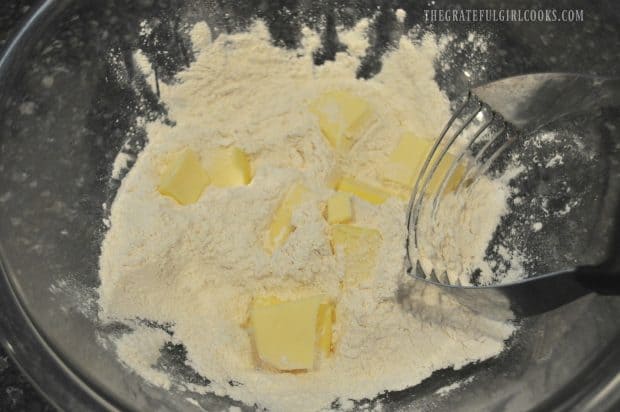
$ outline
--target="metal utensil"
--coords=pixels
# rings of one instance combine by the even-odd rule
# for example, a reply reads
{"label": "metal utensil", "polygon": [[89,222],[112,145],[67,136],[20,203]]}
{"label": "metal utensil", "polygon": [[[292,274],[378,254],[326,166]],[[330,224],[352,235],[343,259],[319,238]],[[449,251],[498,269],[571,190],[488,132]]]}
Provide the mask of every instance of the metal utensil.
{"label": "metal utensil", "polygon": [[[608,204],[604,210],[607,230],[607,236],[598,228],[592,228],[587,233],[600,241],[603,236],[608,248],[601,262],[580,262],[572,267],[553,268],[542,273],[535,273],[523,280],[505,284],[501,283],[483,286],[465,286],[452,282],[445,273],[427,272],[415,257],[419,239],[417,231],[422,207],[431,207],[431,218],[435,215],[448,183],[453,177],[458,167],[465,167],[465,172],[460,179],[455,190],[457,195],[489,170],[515,142],[526,139],[545,126],[568,121],[576,116],[599,117],[601,110],[620,107],[620,79],[561,73],[548,73],[511,77],[472,89],[455,112],[432,147],[415,184],[409,204],[408,227],[409,232],[406,262],[408,273],[438,286],[455,295],[467,306],[485,312],[507,300],[516,316],[525,316],[549,310],[592,291],[605,294],[620,292],[620,206],[620,160],[614,158],[607,179]],[[453,152],[454,159],[443,176],[438,190],[432,195],[427,195],[427,189],[443,168],[438,167],[449,151]],[[616,150],[620,145],[620,140],[616,134],[614,141]],[[454,154],[457,141],[460,149]]]}

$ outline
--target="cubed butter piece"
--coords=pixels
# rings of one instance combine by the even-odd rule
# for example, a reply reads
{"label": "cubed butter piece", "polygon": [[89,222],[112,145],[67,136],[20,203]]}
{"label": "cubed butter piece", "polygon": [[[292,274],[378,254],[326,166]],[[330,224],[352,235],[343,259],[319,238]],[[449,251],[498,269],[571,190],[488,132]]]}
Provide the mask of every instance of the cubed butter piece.
{"label": "cubed butter piece", "polygon": [[291,220],[294,209],[302,203],[307,192],[307,188],[300,183],[296,183],[290,188],[278,207],[275,212],[270,226],[266,241],[266,249],[270,252],[272,252],[283,244],[294,229]]}
{"label": "cubed butter piece", "polygon": [[375,268],[377,255],[382,242],[382,238],[380,232],[375,229],[349,225],[335,225],[332,227],[331,240],[334,253],[338,254],[343,253],[345,270],[345,277],[343,281],[343,286],[348,287],[356,285],[369,278]]}
{"label": "cubed butter piece", "polygon": [[326,215],[327,215],[327,220],[329,224],[347,223],[351,221],[353,217],[353,214],[350,195],[347,193],[337,192],[328,199]]}
{"label": "cubed butter piece", "polygon": [[333,340],[333,325],[336,319],[335,305],[331,302],[325,302],[320,305],[318,315],[317,322],[318,344],[319,351],[323,356],[327,356],[332,352]]}
{"label": "cubed butter piece", "polygon": [[210,156],[207,169],[209,175],[214,185],[220,187],[228,187],[241,186],[249,184],[252,178],[251,166],[247,155],[240,149],[236,147],[231,147],[215,150]]}
{"label": "cubed butter piece", "polygon": [[332,328],[335,317],[335,309],[333,303],[321,295],[293,301],[280,301],[276,298],[265,298],[255,299],[250,310],[250,318],[249,325],[252,335],[255,352],[261,365],[281,371],[305,371],[315,369],[317,357],[321,352],[325,357],[330,353],[332,342]]}
{"label": "cubed butter piece", "polygon": [[[391,155],[388,163],[384,165],[383,172],[384,177],[388,180],[399,184],[408,189],[412,189],[423,166],[424,162],[432,147],[434,142],[431,140],[420,138],[411,133],[404,133],[401,138],[398,145]],[[454,157],[451,153],[446,153],[436,170],[427,188],[427,193],[435,194],[439,189],[441,182],[450,170]],[[459,163],[446,185],[446,192],[453,191],[457,186],[464,174],[465,170],[463,166]],[[438,148],[433,158],[434,161],[439,154],[440,148]]]}
{"label": "cubed butter piece", "polygon": [[171,197],[182,205],[186,205],[194,203],[199,199],[205,187],[209,185],[210,179],[207,173],[203,167],[196,153],[189,149],[184,149],[166,169],[160,179],[158,190],[162,195]]}
{"label": "cubed butter piece", "polygon": [[354,142],[355,138],[359,135],[366,124],[370,122],[371,112],[370,105],[364,100],[345,91],[332,91],[324,93],[310,104],[310,110],[318,117],[320,129],[325,138],[335,150],[346,150],[350,149]]}
{"label": "cubed butter piece", "polygon": [[350,193],[355,195],[362,199],[374,204],[380,204],[386,201],[390,197],[390,193],[382,189],[350,177],[344,177],[337,182],[336,187],[336,191]]}

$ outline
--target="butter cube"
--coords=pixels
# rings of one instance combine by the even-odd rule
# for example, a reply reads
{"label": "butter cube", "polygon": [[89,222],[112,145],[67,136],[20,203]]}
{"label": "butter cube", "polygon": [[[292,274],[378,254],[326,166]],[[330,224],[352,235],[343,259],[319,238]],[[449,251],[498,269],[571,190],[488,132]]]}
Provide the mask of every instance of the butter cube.
{"label": "butter cube", "polygon": [[241,186],[249,184],[252,178],[251,167],[248,157],[240,148],[233,147],[215,150],[211,155],[208,164],[208,172],[214,185],[220,187],[228,187]]}
{"label": "butter cube", "polygon": [[318,347],[323,356],[327,356],[332,352],[333,340],[333,325],[336,319],[335,307],[333,303],[329,302],[325,302],[320,305],[318,314],[317,323],[318,343]]}
{"label": "butter cube", "polygon": [[205,187],[209,185],[211,179],[203,168],[197,155],[191,149],[185,149],[166,169],[160,179],[158,190],[160,194],[171,197],[182,205],[187,205],[196,202],[200,197]]}
{"label": "butter cube", "polygon": [[380,232],[374,229],[349,225],[334,225],[332,228],[331,240],[333,249],[336,254],[344,253],[345,275],[343,286],[348,287],[356,285],[369,278],[375,268],[378,251],[381,245],[382,239]]}
{"label": "butter cube", "polygon": [[[391,155],[389,161],[383,168],[383,174],[386,179],[399,184],[408,189],[412,189],[423,166],[424,162],[432,147],[434,142],[431,140],[420,138],[411,133],[404,133],[396,148]],[[438,166],[427,188],[427,193],[435,193],[439,190],[441,182],[448,172],[454,159],[453,155],[447,152]],[[459,164],[446,185],[446,192],[453,191],[457,186],[464,174],[465,170],[463,166]],[[433,162],[439,154],[440,148],[438,148],[433,158]],[[430,171],[431,162],[426,172]]]}
{"label": "butter cube", "polygon": [[350,195],[346,193],[337,193],[328,199],[327,206],[327,220],[329,224],[346,223],[352,221],[353,214]]}
{"label": "butter cube", "polygon": [[282,302],[275,298],[257,299],[253,302],[250,312],[249,326],[252,334],[255,352],[261,365],[281,371],[305,371],[314,369],[318,354],[328,355],[331,349],[332,327],[335,318],[334,313],[334,305],[321,295],[308,298]]}
{"label": "butter cube", "polygon": [[349,177],[344,177],[337,182],[336,187],[336,191],[351,193],[362,199],[374,204],[380,204],[386,201],[390,196],[390,194],[382,189]]}
{"label": "butter cube", "polygon": [[310,104],[310,110],[318,117],[321,130],[325,138],[335,150],[348,150],[353,145],[354,141],[370,118],[371,112],[370,105],[364,100],[345,91],[331,91],[325,93],[320,96]]}
{"label": "butter cube", "polygon": [[302,203],[306,194],[309,190],[300,183],[295,183],[289,190],[275,212],[271,223],[266,241],[266,249],[271,253],[285,242],[290,234],[295,229],[291,223],[292,216],[294,209]]}

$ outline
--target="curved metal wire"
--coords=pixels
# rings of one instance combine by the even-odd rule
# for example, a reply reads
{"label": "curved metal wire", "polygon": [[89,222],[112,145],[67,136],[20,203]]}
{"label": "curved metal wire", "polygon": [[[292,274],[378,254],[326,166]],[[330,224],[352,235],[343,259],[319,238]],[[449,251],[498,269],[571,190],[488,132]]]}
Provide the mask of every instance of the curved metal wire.
{"label": "curved metal wire", "polygon": [[[450,285],[455,285],[461,283],[457,280],[454,284],[446,271],[437,272],[433,267],[429,273],[425,272],[420,262],[412,260],[410,242],[418,249],[418,241],[417,226],[427,191],[438,170],[439,166],[459,137],[464,137],[464,131],[480,113],[488,112],[490,116],[471,136],[452,161],[447,172],[442,178],[437,191],[432,196],[432,206],[430,218],[434,218],[449,181],[479,138],[497,121],[501,121],[501,126],[489,139],[476,154],[471,164],[460,179],[455,189],[456,194],[460,193],[466,182],[472,182],[488,171],[492,164],[516,139],[516,134],[512,135],[497,148],[493,149],[495,143],[508,133],[508,126],[502,117],[481,101],[470,92],[447,123],[429,151],[416,180],[409,202],[407,221],[408,233],[406,253],[406,260],[407,272],[411,274],[415,267],[415,275],[434,282]],[[448,137],[449,132],[455,124],[459,125],[455,132]],[[473,105],[473,111],[466,110]]]}

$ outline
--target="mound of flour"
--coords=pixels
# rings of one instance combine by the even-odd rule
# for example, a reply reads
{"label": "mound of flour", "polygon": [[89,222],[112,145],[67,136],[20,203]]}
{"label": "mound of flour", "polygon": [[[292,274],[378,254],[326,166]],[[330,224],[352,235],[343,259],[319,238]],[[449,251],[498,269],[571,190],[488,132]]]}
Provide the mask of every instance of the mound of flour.
{"label": "mound of flour", "polygon": [[[320,67],[312,64],[312,53],[319,45],[319,35],[306,29],[302,48],[290,51],[272,45],[266,26],[258,20],[249,31],[211,39],[209,27],[200,22],[191,31],[197,59],[172,85],[160,84],[161,95],[176,126],[157,122],[147,123],[148,143],[123,181],[110,211],[110,228],[103,241],[100,263],[99,315],[102,322],[122,321],[134,330],[116,340],[118,355],[124,363],[153,384],[167,388],[212,393],[276,411],[328,409],[336,399],[344,409],[352,402],[416,385],[438,368],[457,367],[498,355],[514,328],[507,317],[501,321],[483,318],[425,283],[412,280],[404,272],[407,203],[394,197],[378,207],[354,198],[355,223],[380,230],[383,240],[375,273],[358,287],[341,290],[342,265],[331,252],[322,207],[332,192],[326,184],[338,163],[345,173],[371,182],[379,180],[377,170],[385,162],[405,129],[430,138],[436,136],[450,114],[449,102],[435,82],[433,63],[441,51],[441,42],[430,35],[415,43],[403,36],[397,48],[385,56],[381,73],[369,80],[356,79],[355,73],[366,47],[367,20],[339,36],[350,47]],[[303,374],[273,373],[255,368],[250,340],[243,326],[253,295],[276,295],[284,298],[317,293],[325,293],[338,301],[334,356],[323,360],[317,371]],[[159,176],[172,155],[186,146],[204,156],[213,148],[236,145],[249,154],[256,174],[250,186],[224,189],[209,187],[196,204],[181,207],[156,191]],[[308,102],[324,91],[343,88],[369,101],[378,119],[344,158],[336,155],[324,141],[314,116],[307,110]],[[299,179],[312,190],[312,196],[292,217],[297,228],[285,245],[270,257],[261,246],[266,227],[285,189]],[[188,365],[211,382],[207,386],[182,385],[155,367],[163,346],[168,342],[185,345]],[[490,218],[498,221],[506,206],[502,197]],[[151,71],[144,56],[136,56],[146,75]],[[143,321],[166,326],[169,333],[145,325]],[[496,190],[498,185],[490,182],[488,190]]]}

